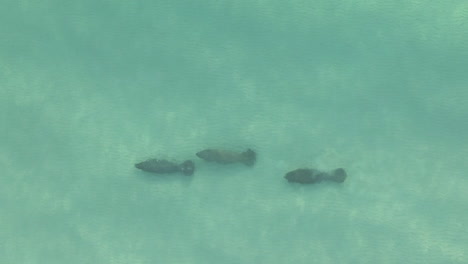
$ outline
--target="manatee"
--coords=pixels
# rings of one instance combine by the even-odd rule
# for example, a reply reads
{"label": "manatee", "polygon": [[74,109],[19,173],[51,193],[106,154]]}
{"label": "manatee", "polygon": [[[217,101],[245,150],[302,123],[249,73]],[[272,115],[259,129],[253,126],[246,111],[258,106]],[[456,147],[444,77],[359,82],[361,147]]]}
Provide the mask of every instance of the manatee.
{"label": "manatee", "polygon": [[253,166],[256,160],[256,154],[253,150],[249,149],[241,153],[228,150],[214,149],[205,149],[195,154],[200,158],[209,162],[214,162],[223,164],[234,163],[242,163],[248,166]]}
{"label": "manatee", "polygon": [[319,183],[322,181],[330,181],[340,183],[344,182],[347,176],[346,172],[343,168],[339,168],[334,170],[330,172],[325,172],[314,169],[301,168],[303,169],[297,169],[289,172],[283,177],[290,182],[295,182],[303,184],[310,184]]}
{"label": "manatee", "polygon": [[135,163],[135,167],[144,171],[156,173],[160,174],[171,173],[181,172],[185,175],[192,175],[195,169],[194,164],[191,160],[187,160],[180,164],[166,160],[150,159],[136,164]]}

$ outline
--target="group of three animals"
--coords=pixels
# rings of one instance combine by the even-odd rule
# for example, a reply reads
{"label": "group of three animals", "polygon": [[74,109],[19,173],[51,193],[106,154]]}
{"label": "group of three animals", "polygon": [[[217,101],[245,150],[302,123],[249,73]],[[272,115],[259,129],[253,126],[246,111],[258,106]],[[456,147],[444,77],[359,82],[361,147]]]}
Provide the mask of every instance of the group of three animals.
{"label": "group of three animals", "polygon": [[[284,177],[289,182],[295,182],[303,184],[311,184],[318,183],[322,181],[327,181],[343,183],[347,176],[346,172],[342,167],[328,172],[320,171],[315,169],[301,168],[286,173]],[[198,157],[206,161],[224,164],[233,163],[242,163],[248,166],[253,166],[256,160],[256,154],[253,150],[249,149],[241,153],[227,150],[215,149],[206,149],[196,153]],[[194,173],[195,167],[194,163],[190,160],[186,160],[180,164],[166,160],[156,159],[151,159],[135,164],[135,167],[144,171],[161,174],[181,172],[185,175],[191,175]]]}

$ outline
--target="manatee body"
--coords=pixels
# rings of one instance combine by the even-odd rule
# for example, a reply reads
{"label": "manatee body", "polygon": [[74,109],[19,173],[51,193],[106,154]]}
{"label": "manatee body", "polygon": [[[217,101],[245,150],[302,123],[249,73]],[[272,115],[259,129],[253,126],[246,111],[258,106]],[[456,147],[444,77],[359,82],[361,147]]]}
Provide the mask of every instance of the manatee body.
{"label": "manatee body", "polygon": [[336,169],[330,172],[325,172],[314,169],[308,169],[297,169],[289,172],[283,177],[290,182],[295,182],[303,184],[310,184],[319,183],[322,181],[329,181],[341,183],[345,181],[347,175],[345,170],[341,168]]}
{"label": "manatee body", "polygon": [[144,171],[161,174],[172,173],[180,172],[186,175],[192,175],[195,169],[194,164],[191,160],[187,160],[180,164],[166,160],[150,159],[145,161],[135,164],[135,167]]}
{"label": "manatee body", "polygon": [[249,149],[241,153],[228,150],[214,149],[205,149],[195,154],[200,158],[209,162],[214,162],[223,164],[234,163],[242,163],[248,166],[253,166],[256,160],[256,154],[253,150]]}

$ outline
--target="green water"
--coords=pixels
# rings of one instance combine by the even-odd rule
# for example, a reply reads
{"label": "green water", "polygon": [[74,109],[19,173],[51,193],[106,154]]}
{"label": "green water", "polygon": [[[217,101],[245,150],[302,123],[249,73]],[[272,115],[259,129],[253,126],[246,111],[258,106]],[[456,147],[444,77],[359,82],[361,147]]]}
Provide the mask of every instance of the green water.
{"label": "green water", "polygon": [[[198,1],[16,1],[0,0],[0,207],[0,263],[410,263],[467,263],[468,232],[465,226],[468,221],[467,135],[468,125],[468,3],[461,0],[437,3],[429,1]],[[308,186],[289,184],[283,177],[286,172],[305,167],[329,170],[343,166],[349,175],[343,184],[324,183]],[[149,158],[192,159],[197,167],[192,178],[181,175],[156,176],[136,170],[133,164]],[[197,158],[194,153],[206,148],[254,149],[259,157],[255,166],[209,164]]]}

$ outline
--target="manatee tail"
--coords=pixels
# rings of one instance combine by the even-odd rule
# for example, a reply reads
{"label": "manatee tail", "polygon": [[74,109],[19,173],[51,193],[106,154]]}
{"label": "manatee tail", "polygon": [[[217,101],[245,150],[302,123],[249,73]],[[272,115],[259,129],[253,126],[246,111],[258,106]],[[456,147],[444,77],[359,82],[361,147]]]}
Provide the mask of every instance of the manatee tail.
{"label": "manatee tail", "polygon": [[195,169],[194,163],[190,160],[186,160],[181,164],[179,166],[180,171],[185,175],[189,176],[192,175]]}
{"label": "manatee tail", "polygon": [[346,171],[342,168],[338,168],[338,169],[333,170],[327,178],[328,180],[340,183],[344,182],[347,176],[347,175]]}
{"label": "manatee tail", "polygon": [[255,164],[256,158],[256,154],[253,150],[249,149],[246,150],[246,151],[241,154],[243,158],[241,162],[248,166],[253,166]]}

